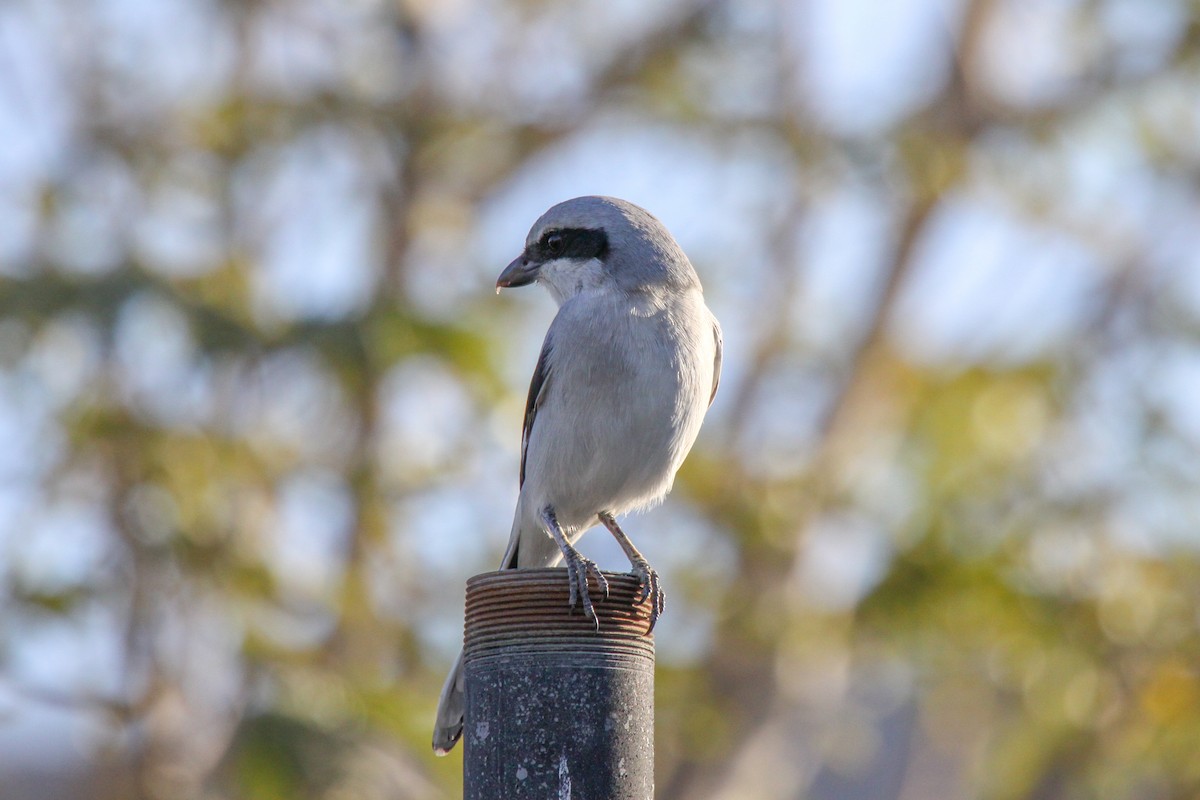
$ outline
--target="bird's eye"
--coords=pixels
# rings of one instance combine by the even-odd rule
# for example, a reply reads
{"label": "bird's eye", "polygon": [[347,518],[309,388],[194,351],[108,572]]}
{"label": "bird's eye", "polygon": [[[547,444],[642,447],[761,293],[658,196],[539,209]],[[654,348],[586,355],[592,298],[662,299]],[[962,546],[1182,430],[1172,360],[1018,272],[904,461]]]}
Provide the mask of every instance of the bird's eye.
{"label": "bird's eye", "polygon": [[556,257],[562,254],[564,248],[564,244],[562,235],[558,233],[550,233],[545,240],[545,248],[549,255]]}

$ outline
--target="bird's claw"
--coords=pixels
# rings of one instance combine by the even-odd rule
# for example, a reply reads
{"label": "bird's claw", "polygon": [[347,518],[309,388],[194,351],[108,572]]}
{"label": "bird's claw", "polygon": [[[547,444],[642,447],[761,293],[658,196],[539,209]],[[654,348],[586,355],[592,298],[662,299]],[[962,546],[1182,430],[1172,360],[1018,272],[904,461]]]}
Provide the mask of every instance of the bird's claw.
{"label": "bird's claw", "polygon": [[650,597],[651,601],[649,626],[646,633],[652,632],[659,617],[665,609],[665,595],[661,588],[658,574],[645,559],[638,559],[633,561],[630,572],[638,579],[642,590],[638,602],[639,606]]}
{"label": "bird's claw", "polygon": [[580,594],[582,594],[582,603],[585,615],[593,621],[598,632],[599,621],[592,602],[588,582],[589,573],[595,578],[598,588],[602,591],[605,601],[609,596],[609,583],[595,562],[581,555],[577,552],[573,552],[566,560],[569,583],[569,605],[573,611],[579,603]]}

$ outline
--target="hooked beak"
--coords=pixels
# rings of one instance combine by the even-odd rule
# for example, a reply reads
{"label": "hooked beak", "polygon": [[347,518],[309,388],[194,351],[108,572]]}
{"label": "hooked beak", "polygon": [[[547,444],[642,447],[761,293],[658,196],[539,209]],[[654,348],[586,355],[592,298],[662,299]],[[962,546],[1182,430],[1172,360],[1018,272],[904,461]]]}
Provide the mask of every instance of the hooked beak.
{"label": "hooked beak", "polygon": [[530,284],[537,279],[541,264],[531,262],[523,255],[512,261],[501,273],[496,282],[497,294],[503,288],[519,287]]}

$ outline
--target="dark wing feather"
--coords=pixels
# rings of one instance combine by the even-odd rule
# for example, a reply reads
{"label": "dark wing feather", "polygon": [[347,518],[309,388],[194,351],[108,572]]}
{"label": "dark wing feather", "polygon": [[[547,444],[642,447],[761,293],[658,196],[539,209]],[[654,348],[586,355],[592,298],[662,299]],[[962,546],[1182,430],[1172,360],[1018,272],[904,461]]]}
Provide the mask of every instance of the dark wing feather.
{"label": "dark wing feather", "polygon": [[713,383],[709,403],[710,407],[715,398],[719,384],[722,367],[723,351],[723,335],[719,324],[714,319],[713,328],[713,333],[715,340],[715,354],[713,378]]}
{"label": "dark wing feather", "polygon": [[527,450],[537,411],[540,406],[549,375],[549,364],[548,359],[552,344],[549,335],[547,335],[538,358],[531,381],[524,415],[519,476],[520,485],[523,486],[525,478]]}

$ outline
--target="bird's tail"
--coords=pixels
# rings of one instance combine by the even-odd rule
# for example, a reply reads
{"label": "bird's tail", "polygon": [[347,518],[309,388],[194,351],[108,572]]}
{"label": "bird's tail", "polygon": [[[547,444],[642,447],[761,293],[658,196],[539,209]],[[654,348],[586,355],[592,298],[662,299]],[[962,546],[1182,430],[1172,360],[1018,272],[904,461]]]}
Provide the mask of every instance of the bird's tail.
{"label": "bird's tail", "polygon": [[432,744],[435,754],[439,756],[446,756],[461,736],[463,730],[465,699],[462,663],[464,654],[460,651],[446,679],[440,696],[434,728]]}
{"label": "bird's tail", "polygon": [[[465,700],[463,669],[463,655],[460,651],[443,685],[436,715],[432,744],[435,754],[442,756],[447,755],[461,736],[464,722]],[[516,569],[520,561],[518,553],[520,538],[520,527],[521,515],[519,511],[515,516],[508,545],[499,569]]]}

